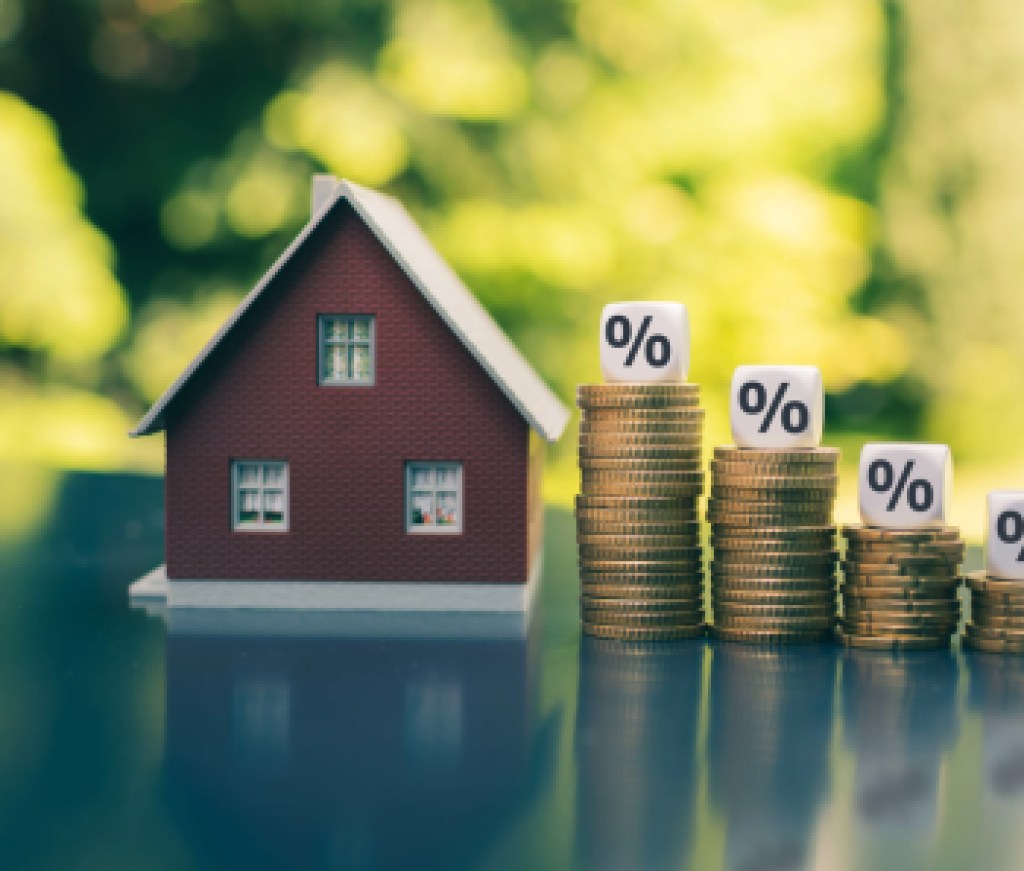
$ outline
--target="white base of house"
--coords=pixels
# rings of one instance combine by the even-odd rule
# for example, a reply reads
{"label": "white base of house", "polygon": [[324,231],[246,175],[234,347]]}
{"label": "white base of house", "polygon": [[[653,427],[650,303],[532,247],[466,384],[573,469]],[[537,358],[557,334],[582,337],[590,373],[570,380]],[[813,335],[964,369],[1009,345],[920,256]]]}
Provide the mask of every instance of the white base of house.
{"label": "white base of house", "polygon": [[220,610],[225,609],[365,612],[365,611],[522,614],[530,611],[540,583],[542,556],[538,555],[526,584],[315,581],[223,580],[167,579],[165,565],[158,566],[129,587],[130,602],[155,614],[186,609]]}

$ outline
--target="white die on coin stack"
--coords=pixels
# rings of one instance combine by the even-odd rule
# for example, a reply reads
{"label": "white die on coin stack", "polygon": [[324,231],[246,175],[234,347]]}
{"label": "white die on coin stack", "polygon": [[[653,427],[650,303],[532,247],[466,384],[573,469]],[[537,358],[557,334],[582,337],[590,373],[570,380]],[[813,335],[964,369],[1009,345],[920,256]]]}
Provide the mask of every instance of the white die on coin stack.
{"label": "white die on coin stack", "polygon": [[1024,581],[1024,491],[1012,491],[1005,490],[988,493],[988,522],[986,558],[987,574],[997,578]]}
{"label": "white die on coin stack", "polygon": [[630,302],[610,304],[604,307],[601,318],[600,357],[602,373],[605,380],[612,383],[678,383],[686,381],[689,367],[690,349],[690,330],[686,306],[680,303],[660,302]]}
{"label": "white die on coin stack", "polygon": [[951,451],[947,445],[914,443],[875,443],[864,444],[861,454],[859,469],[859,504],[862,523],[885,528],[909,529],[944,525],[951,491],[952,471]]}
{"label": "white die on coin stack", "polygon": [[743,365],[735,369],[731,389],[731,424],[734,443],[741,448],[768,448],[789,449],[818,447],[821,443],[823,423],[823,384],[820,370],[813,366],[787,366]]}

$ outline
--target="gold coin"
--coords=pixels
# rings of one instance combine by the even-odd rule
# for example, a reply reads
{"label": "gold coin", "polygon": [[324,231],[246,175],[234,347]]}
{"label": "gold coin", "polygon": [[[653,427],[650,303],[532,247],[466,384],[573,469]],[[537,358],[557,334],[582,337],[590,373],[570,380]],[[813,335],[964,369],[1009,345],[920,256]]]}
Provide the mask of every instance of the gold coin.
{"label": "gold coin", "polygon": [[710,470],[713,476],[724,481],[741,478],[781,477],[795,482],[805,477],[817,478],[822,477],[837,477],[837,467],[818,464],[796,465],[767,465],[759,466],[748,463],[740,463],[726,462],[713,458],[710,462]]}
{"label": "gold coin", "polygon": [[958,623],[961,617],[959,607],[953,607],[956,603],[948,603],[944,606],[934,606],[928,609],[903,610],[883,609],[873,605],[862,607],[844,599],[843,616],[848,620],[854,623],[873,625],[881,624],[890,625],[905,623],[912,625],[934,625],[954,621]]}
{"label": "gold coin", "polygon": [[734,462],[748,462],[759,464],[797,462],[835,464],[841,455],[839,449],[830,447],[783,449],[741,448],[733,446],[719,446],[714,449],[714,458]]}
{"label": "gold coin", "polygon": [[995,640],[1006,640],[1016,642],[1024,642],[1024,630],[1018,630],[1010,628],[982,626],[973,621],[966,623],[965,632],[980,638],[987,638]]}
{"label": "gold coin", "polygon": [[593,561],[602,560],[627,561],[670,561],[697,566],[701,564],[702,552],[699,547],[671,546],[648,546],[640,545],[630,546],[614,544],[610,545],[581,544],[578,549],[580,560],[592,565]]}
{"label": "gold coin", "polygon": [[1024,581],[998,578],[990,575],[983,571],[977,571],[966,574],[966,585],[974,592],[981,593],[987,596],[996,596],[1012,600],[1019,597],[1024,598]]}
{"label": "gold coin", "polygon": [[719,603],[777,606],[794,605],[811,605],[828,606],[835,610],[835,591],[829,588],[774,591],[751,588],[728,588],[714,587],[711,592],[712,605]]}
{"label": "gold coin", "polygon": [[577,511],[602,510],[655,511],[693,513],[693,506],[691,501],[681,497],[648,497],[626,496],[593,496],[589,494],[578,494],[575,498]]}
{"label": "gold coin", "polygon": [[702,453],[700,449],[681,446],[638,446],[604,443],[599,447],[595,448],[587,446],[579,448],[578,457],[580,463],[601,459],[642,460],[673,460],[702,466]]}
{"label": "gold coin", "polygon": [[655,449],[672,450],[683,450],[693,453],[702,453],[702,437],[699,432],[651,433],[640,433],[626,434],[607,431],[595,432],[581,431],[577,443],[579,451],[595,452],[609,450],[618,450],[626,448],[651,450]]}
{"label": "gold coin", "polygon": [[638,583],[606,583],[587,581],[580,584],[581,595],[596,599],[635,599],[647,601],[658,600],[673,600],[703,603],[703,589],[700,580],[695,578],[686,583],[666,584],[655,582],[646,584]]}
{"label": "gold coin", "polygon": [[579,436],[618,440],[624,445],[630,445],[634,439],[658,438],[668,440],[672,439],[689,443],[699,441],[703,434],[703,422],[699,419],[650,420],[636,421],[625,418],[584,418],[579,427]]}
{"label": "gold coin", "polygon": [[716,626],[709,629],[709,633],[713,639],[720,641],[758,645],[773,645],[815,643],[830,640],[832,635],[832,628],[819,629],[772,631],[726,628]]}
{"label": "gold coin", "polygon": [[755,553],[748,551],[740,551],[716,550],[714,558],[716,566],[751,565],[755,560],[757,565],[800,567],[827,565],[831,571],[839,554],[835,551],[801,551],[797,552],[775,551],[762,551]]}
{"label": "gold coin", "polygon": [[621,536],[644,535],[670,535],[700,540],[701,528],[699,522],[682,520],[654,521],[650,520],[638,521],[609,521],[602,519],[585,519],[577,518],[577,535],[598,535]]}
{"label": "gold coin", "polygon": [[656,599],[646,600],[633,598],[619,599],[581,595],[580,604],[582,612],[595,612],[596,616],[589,618],[596,622],[603,622],[600,613],[609,612],[613,617],[632,613],[653,615],[667,613],[676,614],[683,613],[700,615],[703,606],[701,601],[697,599]]}
{"label": "gold coin", "polygon": [[582,409],[580,423],[589,425],[598,422],[618,425],[645,424],[649,423],[674,424],[678,427],[691,427],[693,423],[703,419],[703,410],[695,406],[680,406],[644,408],[640,407],[605,407],[593,409]]}
{"label": "gold coin", "polygon": [[948,635],[956,631],[958,619],[913,618],[906,616],[896,619],[871,619],[863,614],[855,617],[840,617],[840,624],[844,631],[853,634],[885,634],[915,636],[926,635],[930,636],[941,635]]}
{"label": "gold coin", "polygon": [[713,495],[708,501],[708,512],[721,514],[724,522],[728,522],[733,514],[748,515],[763,515],[768,516],[777,515],[786,519],[770,525],[786,525],[791,522],[796,525],[829,525],[830,521],[820,521],[816,519],[820,514],[832,512],[833,499],[812,497],[797,501],[785,501],[772,499],[738,500],[717,498]]}
{"label": "gold coin", "polygon": [[794,506],[810,506],[816,509],[831,509],[835,500],[835,492],[817,491],[777,490],[769,491],[741,490],[737,488],[726,488],[712,482],[709,491],[709,497],[721,506],[727,505],[736,510],[744,510],[751,505],[760,504],[766,507],[788,509]]}
{"label": "gold coin", "polygon": [[851,580],[848,576],[840,589],[846,594],[862,598],[904,598],[909,599],[946,597],[950,598],[955,597],[958,584],[955,579],[925,579],[906,576],[902,580],[909,582],[904,584],[893,582]]}
{"label": "gold coin", "polygon": [[824,490],[834,491],[838,484],[838,476],[833,474],[829,475],[792,475],[742,474],[735,475],[725,474],[712,467],[715,482],[726,488],[742,490],[752,490],[787,491],[791,490],[812,491]]}
{"label": "gold coin", "polygon": [[803,620],[832,620],[835,616],[835,608],[833,602],[821,603],[779,604],[738,602],[728,600],[718,600],[714,607],[716,618],[720,615],[725,617],[738,619]]}
{"label": "gold coin", "polygon": [[932,527],[912,529],[900,529],[855,525],[844,525],[841,530],[848,539],[916,542],[927,542],[939,540],[958,540],[960,536],[958,527]]}
{"label": "gold coin", "polygon": [[750,578],[715,577],[711,579],[711,589],[712,595],[733,591],[760,591],[766,593],[772,592],[815,591],[827,591],[834,594],[835,585],[834,576],[818,576],[807,578],[764,578],[755,576]]}
{"label": "gold coin", "polygon": [[837,628],[835,636],[838,643],[850,648],[897,652],[905,650],[921,650],[948,647],[950,639],[946,637],[911,637],[891,635],[850,635]]}
{"label": "gold coin", "polygon": [[971,598],[972,612],[976,614],[983,613],[987,615],[1003,617],[1019,617],[1024,621],[1024,601],[1009,602],[1004,599],[997,599],[993,600],[973,592]]}
{"label": "gold coin", "polygon": [[887,578],[897,579],[904,577],[928,577],[948,579],[957,576],[957,568],[947,563],[905,565],[894,563],[886,563],[867,564],[845,560],[841,564],[842,570],[848,575],[880,579]]}
{"label": "gold coin", "polygon": [[639,641],[669,641],[687,639],[702,639],[705,634],[705,626],[702,624],[695,626],[633,627],[592,625],[584,623],[582,629],[583,633],[592,637],[634,642]]}
{"label": "gold coin", "polygon": [[959,602],[955,597],[945,596],[926,598],[908,598],[896,596],[861,596],[843,591],[842,598],[844,604],[857,610],[865,610],[878,609],[882,611],[901,611],[909,613],[930,613],[936,610],[959,611]]}
{"label": "gold coin", "polygon": [[607,383],[599,384],[577,385],[577,405],[583,409],[606,408],[651,408],[698,405],[699,399],[699,387],[694,384],[654,384]]}
{"label": "gold coin", "polygon": [[736,509],[709,507],[706,512],[706,518],[716,533],[727,525],[730,530],[741,528],[762,528],[787,523],[815,525],[826,524],[831,520],[833,506],[829,505],[813,512],[805,512],[798,514],[787,513],[782,511],[766,512],[753,512]]}
{"label": "gold coin", "polygon": [[982,613],[972,608],[971,618],[975,625],[984,628],[995,628],[1018,631],[1024,633],[1024,615],[1019,614],[1009,615],[994,615],[988,612]]}
{"label": "gold coin", "polygon": [[704,477],[703,473],[698,471],[679,471],[673,468],[662,470],[643,470],[633,471],[629,469],[614,468],[610,469],[581,470],[584,480],[590,480],[596,483],[611,481],[628,481],[638,483],[651,483],[655,484],[672,483],[703,485]]}
{"label": "gold coin", "polygon": [[882,553],[901,556],[934,555],[957,556],[962,558],[966,548],[964,541],[935,541],[923,543],[919,542],[888,542],[876,540],[850,540],[847,545],[848,552],[867,555]]}
{"label": "gold coin", "polygon": [[961,645],[966,649],[991,654],[1019,655],[1024,654],[1024,641],[1018,642],[980,637],[964,633]]}
{"label": "gold coin", "polygon": [[835,621],[835,614],[829,611],[797,616],[768,616],[726,613],[721,613],[716,608],[713,625],[718,628],[730,629],[744,629],[766,631],[790,631],[829,630],[833,628]]}
{"label": "gold coin", "polygon": [[703,569],[678,572],[674,574],[663,570],[660,562],[656,571],[638,571],[633,568],[637,563],[629,562],[630,568],[624,571],[596,570],[585,568],[580,572],[580,579],[582,583],[626,585],[676,586],[683,585],[702,585]]}
{"label": "gold coin", "polygon": [[635,559],[615,560],[609,559],[579,558],[580,570],[587,573],[604,572],[620,574],[653,575],[661,574],[668,575],[703,573],[702,561],[670,559],[644,560]]}
{"label": "gold coin", "polygon": [[644,533],[629,535],[615,535],[587,533],[578,533],[576,542],[580,545],[592,545],[602,547],[617,547],[627,549],[639,548],[643,549],[650,548],[656,549],[667,548],[677,549],[683,547],[689,552],[700,554],[699,544],[692,543],[696,537],[692,535],[686,536],[678,534],[660,534],[648,533],[645,529]]}
{"label": "gold coin", "polygon": [[943,557],[918,557],[908,558],[882,555],[870,560],[864,560],[858,556],[852,559],[848,552],[843,564],[860,573],[886,572],[898,570],[904,573],[912,572],[917,573],[957,573],[958,564]]}
{"label": "gold coin", "polygon": [[789,565],[768,565],[758,562],[736,563],[724,563],[716,559],[711,562],[711,579],[722,578],[834,578],[833,564],[828,561],[810,561]]}
{"label": "gold coin", "polygon": [[742,541],[757,540],[776,541],[793,541],[804,540],[813,541],[825,539],[829,542],[831,547],[834,540],[835,527],[831,525],[805,526],[782,526],[751,528],[742,526],[736,527],[719,522],[712,530],[712,540],[729,541],[733,540]]}
{"label": "gold coin", "polygon": [[581,458],[579,464],[581,470],[592,472],[604,472],[617,475],[624,473],[631,474],[645,474],[650,473],[659,475],[668,474],[701,475],[703,481],[703,474],[700,469],[700,464],[689,461],[679,460],[651,459],[626,459],[606,458],[586,459]]}
{"label": "gold coin", "polygon": [[600,611],[587,611],[581,613],[581,620],[586,625],[648,627],[659,626],[694,626],[703,624],[703,614],[698,610],[688,610],[684,611],[671,611],[644,613],[629,611],[620,612]]}
{"label": "gold coin", "polygon": [[662,483],[650,482],[646,483],[626,480],[609,480],[593,481],[584,477],[582,483],[583,490],[590,495],[609,496],[622,496],[627,495],[661,497],[683,497],[695,500],[701,496],[703,489],[702,485],[689,483],[675,482],[668,482]]}
{"label": "gold coin", "polygon": [[725,558],[732,558],[741,554],[782,553],[791,554],[811,552],[833,552],[832,547],[833,542],[827,538],[816,541],[798,540],[793,541],[772,539],[748,540],[727,539],[723,541],[720,537],[712,536],[710,543],[716,554],[720,554]]}

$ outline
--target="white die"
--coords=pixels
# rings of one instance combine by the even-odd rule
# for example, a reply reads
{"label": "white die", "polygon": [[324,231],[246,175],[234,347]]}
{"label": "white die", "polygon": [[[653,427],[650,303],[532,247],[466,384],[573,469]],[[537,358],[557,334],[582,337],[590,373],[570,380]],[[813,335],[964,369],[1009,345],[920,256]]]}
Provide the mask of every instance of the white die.
{"label": "white die", "polygon": [[821,444],[823,416],[823,388],[820,370],[812,366],[766,366],[744,365],[736,368],[732,380],[730,404],[731,429],[736,446],[747,448],[811,448]]}
{"label": "white die", "polygon": [[1024,581],[1024,491],[993,491],[988,494],[988,514],[986,558],[986,570],[991,576]]}
{"label": "white die", "polygon": [[600,326],[600,359],[603,376],[609,382],[664,383],[685,381],[688,373],[690,350],[690,331],[686,306],[680,303],[658,302],[611,303],[603,308]]}
{"label": "white die", "polygon": [[911,443],[869,443],[864,445],[860,458],[858,491],[861,518],[865,524],[891,528],[912,528],[944,525],[951,492],[952,458],[948,445]]}

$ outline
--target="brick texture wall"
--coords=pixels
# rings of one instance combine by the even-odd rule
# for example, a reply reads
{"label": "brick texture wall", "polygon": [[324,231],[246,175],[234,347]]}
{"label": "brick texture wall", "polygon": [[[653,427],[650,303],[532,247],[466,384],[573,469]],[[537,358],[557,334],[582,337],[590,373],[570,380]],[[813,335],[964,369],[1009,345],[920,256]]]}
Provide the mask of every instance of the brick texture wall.
{"label": "brick texture wall", "polygon": [[[528,570],[528,471],[529,427],[490,378],[437,315],[347,203],[339,204],[176,398],[167,412],[166,505],[168,575],[173,578],[239,578],[522,583]],[[405,530],[405,462],[418,460],[463,462],[464,520],[460,535],[409,535]],[[376,319],[375,385],[371,387],[320,387],[317,382],[317,314],[373,314]],[[232,530],[230,466],[234,459],[286,460],[290,475],[289,532],[276,533]]]}

